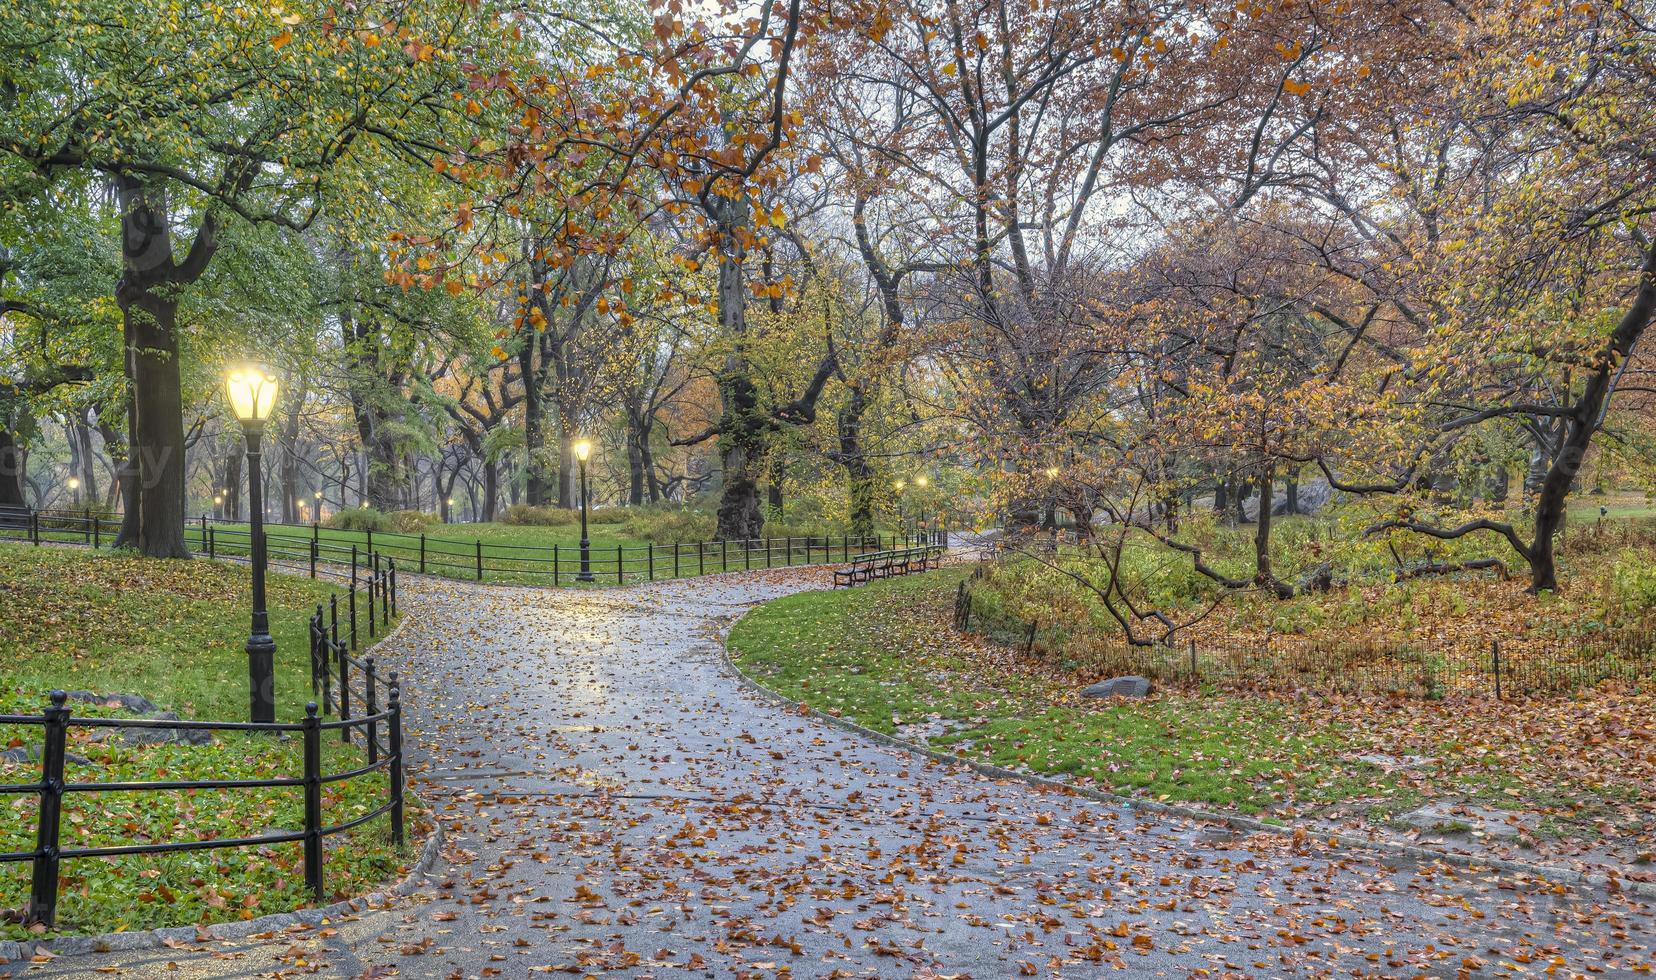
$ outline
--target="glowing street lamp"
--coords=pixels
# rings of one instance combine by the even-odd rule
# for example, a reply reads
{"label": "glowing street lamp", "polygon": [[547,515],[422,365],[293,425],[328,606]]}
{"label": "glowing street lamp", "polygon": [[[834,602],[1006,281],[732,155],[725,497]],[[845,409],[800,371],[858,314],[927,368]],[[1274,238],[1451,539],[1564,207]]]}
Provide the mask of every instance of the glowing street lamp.
{"label": "glowing street lamp", "polygon": [[273,661],[276,647],[269,631],[265,592],[266,550],[263,527],[263,503],[260,467],[262,433],[276,402],[277,380],[261,367],[250,366],[232,370],[226,378],[226,394],[232,413],[242,426],[246,443],[250,508],[250,543],[252,578],[252,602],[251,629],[246,648],[249,660],[250,716],[254,723],[275,721],[275,704]]}
{"label": "glowing street lamp", "polygon": [[592,452],[592,443],[584,438],[574,443],[573,450],[579,465],[581,535],[579,544],[580,550],[580,570],[576,577],[576,581],[589,583],[594,581],[590,564],[590,543],[588,535],[588,487],[587,464]]}
{"label": "glowing street lamp", "polygon": [[926,532],[927,523],[926,504],[923,492],[929,484],[929,479],[924,473],[915,477],[914,481],[915,485],[921,492],[918,504],[918,523],[919,535],[923,537]]}

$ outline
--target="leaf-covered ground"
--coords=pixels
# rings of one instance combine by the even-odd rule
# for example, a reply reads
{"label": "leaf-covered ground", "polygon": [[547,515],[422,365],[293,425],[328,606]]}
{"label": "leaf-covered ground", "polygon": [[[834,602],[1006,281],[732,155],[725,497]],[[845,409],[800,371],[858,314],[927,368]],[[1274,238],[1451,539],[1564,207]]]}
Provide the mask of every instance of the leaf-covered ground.
{"label": "leaf-covered ground", "polygon": [[[1079,698],[1073,675],[948,626],[956,587],[965,571],[953,570],[847,590],[791,596],[754,611],[734,627],[729,640],[741,666],[771,688],[822,710],[997,764],[1060,776],[1109,791],[1241,812],[1275,820],[1416,839],[1535,862],[1573,861],[1631,867],[1630,876],[1646,876],[1656,834],[1655,697],[1605,685],[1572,698],[1506,700],[1460,697],[1438,699],[1249,694],[1211,690],[1161,691],[1149,699],[1100,702]],[[1433,802],[1450,807],[1443,819],[1424,829],[1403,827],[1395,818]]]}
{"label": "leaf-covered ground", "polygon": [[[38,714],[51,688],[139,694],[187,719],[244,720],[247,709],[246,639],[249,586],[247,569],[204,561],[159,561],[65,549],[4,545],[0,555],[0,713]],[[289,910],[307,903],[299,843],[280,843],[266,847],[66,861],[58,922],[63,931],[95,932],[208,923]],[[248,836],[303,828],[299,790],[274,789],[68,795],[62,827],[65,847]],[[67,767],[71,783],[171,779],[244,779],[296,775],[302,771],[299,741],[218,732],[211,745],[128,745],[100,730],[72,728],[69,751],[89,761]],[[278,719],[297,720],[310,697],[306,617],[333,588],[324,583],[273,575],[269,590],[272,630],[277,642]],[[384,821],[373,821],[359,831],[329,839],[326,888],[337,895],[359,892],[392,874],[401,859],[390,846]],[[325,820],[338,824],[377,805],[386,791],[379,774],[329,785],[324,795]],[[36,800],[32,795],[0,795],[0,851],[28,851],[34,847]],[[28,900],[29,863],[0,864],[0,909],[18,909]],[[329,739],[324,744],[324,768],[333,772],[361,764],[361,754]],[[39,727],[0,726],[0,748],[38,747]],[[38,763],[0,761],[0,783],[37,781]],[[69,704],[75,714],[119,715],[115,708],[75,701]],[[24,931],[10,916],[0,919],[0,938],[18,938]]]}
{"label": "leaf-covered ground", "polygon": [[518,590],[421,579],[406,594],[411,623],[381,650],[427,693],[415,702],[418,788],[444,829],[446,862],[405,895],[319,928],[297,928],[231,942],[205,940],[154,953],[114,953],[20,966],[19,976],[77,978],[97,972],[203,980],[232,976],[730,978],[1153,977],[1635,976],[1651,969],[1652,908],[1640,896],[1334,846],[1317,834],[1250,834],[988,776],[872,742],[751,695],[732,676],[718,648],[720,627],[758,602],[829,583],[823,571],[790,570],[604,590]]}

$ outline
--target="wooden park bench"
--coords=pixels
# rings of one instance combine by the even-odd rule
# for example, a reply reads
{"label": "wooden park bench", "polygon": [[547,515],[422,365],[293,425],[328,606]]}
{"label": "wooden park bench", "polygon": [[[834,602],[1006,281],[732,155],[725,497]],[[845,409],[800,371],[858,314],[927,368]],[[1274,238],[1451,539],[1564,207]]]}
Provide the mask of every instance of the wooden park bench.
{"label": "wooden park bench", "polygon": [[844,568],[834,570],[834,583],[836,587],[843,586],[849,587],[881,579],[910,574],[937,567],[943,551],[941,547],[930,546],[896,550],[880,551],[857,556]]}

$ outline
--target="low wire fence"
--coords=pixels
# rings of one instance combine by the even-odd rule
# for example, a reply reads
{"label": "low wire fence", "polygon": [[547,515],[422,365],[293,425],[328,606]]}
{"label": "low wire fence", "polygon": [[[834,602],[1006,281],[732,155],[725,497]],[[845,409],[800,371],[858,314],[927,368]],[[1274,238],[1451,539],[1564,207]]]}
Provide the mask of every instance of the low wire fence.
{"label": "low wire fence", "polygon": [[985,636],[1051,668],[1075,674],[1080,684],[1134,673],[1166,684],[1274,690],[1312,690],[1436,698],[1453,695],[1527,697],[1565,694],[1612,680],[1644,686],[1656,679],[1656,628],[1647,623],[1603,630],[1577,637],[1492,637],[1480,645],[1448,644],[1436,647],[1407,642],[1371,641],[1331,642],[1316,638],[1279,634],[1227,642],[1205,637],[1137,647],[1093,624],[1059,616],[1047,621],[1017,619],[989,601],[970,580],[961,582],[953,608],[956,629]]}
{"label": "low wire fence", "polygon": [[[750,570],[851,562],[863,555],[908,547],[945,546],[948,534],[942,528],[919,534],[892,535],[794,536],[589,547],[584,564],[579,546],[559,544],[544,546],[519,545],[420,533],[339,531],[312,524],[265,523],[266,552],[272,564],[308,570],[313,578],[319,564],[356,566],[370,554],[398,562],[405,571],[486,582],[564,586],[589,582],[623,584]],[[0,512],[0,537],[37,543],[78,544],[100,549],[112,542],[119,530],[120,519],[90,511],[31,511]],[[251,531],[246,525],[203,517],[186,522],[186,545],[210,557],[246,557],[251,549]]]}
{"label": "low wire fence", "polygon": [[[381,678],[371,656],[358,660],[358,606],[365,606],[368,637],[387,627],[396,610],[396,566],[374,556],[365,575],[352,577],[343,605],[337,592],[330,599],[331,620],[325,622],[321,605],[311,619],[311,685],[322,700],[308,702],[302,722],[269,723],[73,716],[64,691],[54,689],[40,714],[0,714],[0,725],[39,729],[39,778],[32,783],[0,784],[0,795],[36,794],[36,847],[26,851],[0,852],[0,863],[31,862],[30,895],[23,922],[55,927],[62,863],[70,860],[302,843],[304,882],[318,903],[325,898],[323,839],[388,816],[392,843],[399,848],[405,844],[405,764],[400,681],[396,670]],[[69,794],[269,789],[290,787],[303,793],[303,829],[246,837],[132,843],[68,848],[62,844],[63,804]],[[68,781],[65,770],[70,731],[79,728],[134,730],[233,732],[281,737],[297,735],[302,741],[302,764],[299,774],[256,779],[167,779],[109,782]],[[386,772],[386,800],[369,811],[339,823],[327,824],[323,808],[324,786]],[[337,772],[323,769],[322,737],[336,730],[342,742],[355,744],[360,735],[364,764]],[[338,615],[342,604],[348,612],[343,622]],[[337,720],[323,720],[331,711]]]}

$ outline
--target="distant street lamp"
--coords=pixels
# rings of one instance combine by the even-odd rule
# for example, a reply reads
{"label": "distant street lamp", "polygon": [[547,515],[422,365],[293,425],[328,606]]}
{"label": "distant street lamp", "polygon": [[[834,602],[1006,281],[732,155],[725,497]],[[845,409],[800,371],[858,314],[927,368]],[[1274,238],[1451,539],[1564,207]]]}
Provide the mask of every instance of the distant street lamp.
{"label": "distant street lamp", "polygon": [[67,487],[71,490],[73,497],[73,504],[77,509],[80,504],[79,492],[80,482],[79,478],[71,477],[67,482]]}
{"label": "distant street lamp", "polygon": [[579,465],[581,534],[580,541],[580,570],[576,577],[577,582],[593,582],[594,578],[591,571],[590,560],[590,543],[588,535],[588,488],[587,465],[592,449],[590,441],[583,439],[574,444],[573,449]]}
{"label": "distant street lamp", "polygon": [[923,493],[929,482],[928,477],[923,474],[915,478],[915,484],[922,492],[919,498],[918,507],[918,522],[919,536],[923,539],[926,532],[927,518],[925,497]]}
{"label": "distant street lamp", "polygon": [[277,380],[260,367],[244,367],[233,371],[226,378],[226,392],[232,413],[242,426],[246,443],[250,508],[250,554],[252,574],[252,599],[251,632],[245,648],[249,658],[250,712],[251,721],[269,723],[275,721],[275,704],[273,663],[276,646],[270,634],[265,592],[266,552],[263,528],[263,504],[260,465],[262,456],[260,444],[265,424],[272,412],[277,395]]}

